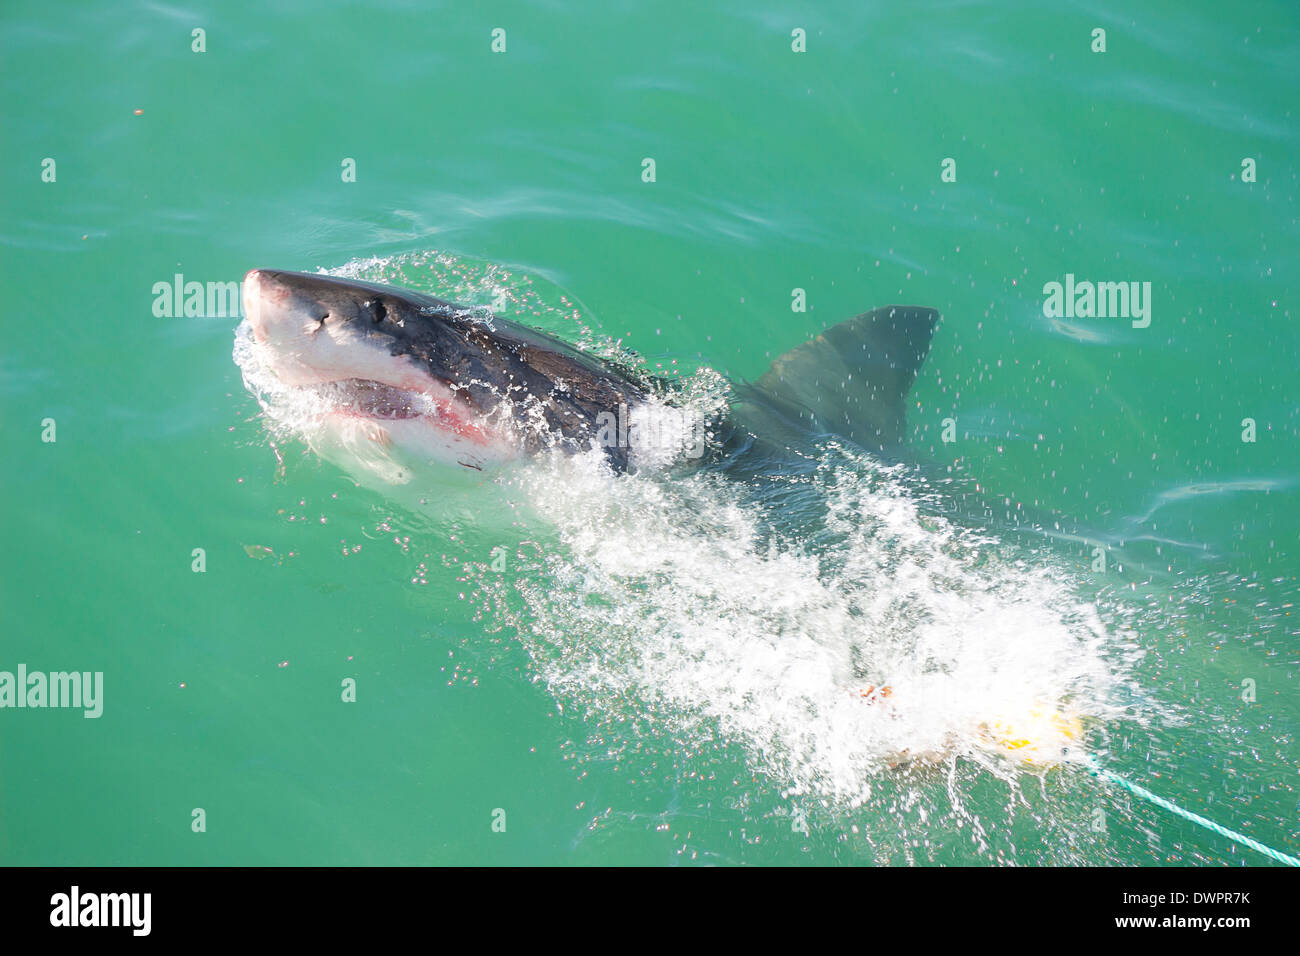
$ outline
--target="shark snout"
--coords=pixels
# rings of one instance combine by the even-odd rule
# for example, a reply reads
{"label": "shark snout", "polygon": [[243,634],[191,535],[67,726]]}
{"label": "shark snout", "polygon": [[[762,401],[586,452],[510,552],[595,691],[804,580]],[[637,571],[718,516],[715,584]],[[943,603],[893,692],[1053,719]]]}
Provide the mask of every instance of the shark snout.
{"label": "shark snout", "polygon": [[259,341],[265,341],[265,333],[262,323],[260,304],[261,291],[260,286],[261,272],[255,268],[246,273],[243,280],[242,290],[244,315],[252,330],[255,338]]}
{"label": "shark snout", "polygon": [[428,368],[415,362],[400,346],[397,336],[417,317],[397,310],[403,306],[393,295],[379,288],[326,276],[279,270],[253,269],[246,273],[243,285],[244,317],[265,366],[285,385],[300,386],[360,379],[395,389],[429,394],[439,388]]}
{"label": "shark snout", "polygon": [[284,283],[277,281],[278,272],[259,269],[252,269],[246,273],[243,282],[243,297],[244,315],[252,330],[255,340],[266,343],[275,323],[288,317],[291,291]]}

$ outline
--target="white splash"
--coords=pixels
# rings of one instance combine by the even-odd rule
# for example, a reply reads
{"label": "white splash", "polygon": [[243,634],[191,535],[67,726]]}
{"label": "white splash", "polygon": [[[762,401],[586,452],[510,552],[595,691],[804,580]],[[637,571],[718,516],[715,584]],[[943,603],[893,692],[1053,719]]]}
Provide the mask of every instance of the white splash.
{"label": "white splash", "polygon": [[[795,792],[810,792],[855,804],[867,798],[873,775],[903,759],[967,756],[1006,776],[1014,772],[1015,760],[991,744],[989,729],[1007,721],[1024,723],[1041,708],[1067,707],[1102,720],[1119,712],[1112,700],[1119,662],[1095,607],[1077,597],[1060,568],[1007,555],[998,542],[927,514],[899,471],[831,447],[804,489],[819,503],[798,535],[771,533],[762,508],[744,487],[704,472],[671,481],[643,475],[612,477],[597,458],[552,459],[512,479],[531,507],[558,532],[559,545],[514,583],[524,605],[512,614],[502,593],[494,612],[518,626],[542,676],[559,700],[600,716],[625,706],[711,738],[715,732],[743,744],[755,763]],[[865,688],[892,688],[886,701],[863,699]]]}

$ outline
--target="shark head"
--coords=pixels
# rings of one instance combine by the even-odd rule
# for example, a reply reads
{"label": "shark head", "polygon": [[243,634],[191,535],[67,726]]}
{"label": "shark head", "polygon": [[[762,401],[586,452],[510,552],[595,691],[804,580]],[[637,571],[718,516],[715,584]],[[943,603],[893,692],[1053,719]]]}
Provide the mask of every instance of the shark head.
{"label": "shark head", "polygon": [[[550,447],[578,452],[599,443],[603,423],[645,400],[643,389],[595,359],[550,336],[494,316],[486,309],[462,306],[408,290],[323,275],[256,269],[246,275],[243,288],[245,321],[242,365],[248,386],[260,396],[268,412],[290,407],[317,450],[342,449],[391,482],[409,481],[410,465],[444,463],[476,470]],[[627,450],[614,444],[604,449],[612,465],[626,468]]]}

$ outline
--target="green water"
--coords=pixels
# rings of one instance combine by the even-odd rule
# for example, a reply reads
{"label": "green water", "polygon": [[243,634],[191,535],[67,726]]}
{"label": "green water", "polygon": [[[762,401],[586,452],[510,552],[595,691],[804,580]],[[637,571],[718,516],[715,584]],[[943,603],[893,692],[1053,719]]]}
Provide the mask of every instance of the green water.
{"label": "green water", "polygon": [[[915,863],[1265,864],[1269,861],[1157,810],[1113,796],[1077,769],[998,775],[957,760],[958,810],[943,774],[881,774],[858,805],[800,793],[722,719],[685,732],[633,703],[590,714],[545,674],[522,618],[501,619],[464,567],[525,534],[423,521],[288,442],[282,471],[230,355],[235,319],[155,316],[155,282],[236,280],[252,266],[309,270],[431,250],[503,267],[578,301],[581,320],[659,364],[755,379],[773,358],[836,320],[891,301],[937,306],[945,316],[908,408],[915,458],[976,483],[992,508],[1007,501],[1088,529],[1051,545],[1083,594],[1144,653],[1117,682],[1122,715],[1089,728],[1090,747],[1145,786],[1292,854],[1300,853],[1297,377],[1296,290],[1300,17],[1290,2],[1089,4],[820,4],[817,11],[732,0],[705,5],[313,4],[195,6],[7,3],[0,17],[4,100],[0,150],[4,316],[0,669],[103,671],[104,716],[69,710],[0,710],[0,862],[16,864]],[[1151,282],[1151,320],[1044,317],[1042,286],[1065,277]],[[502,586],[528,588],[527,569],[510,566]],[[1090,51],[1092,28],[1107,29],[1107,52]],[[1093,569],[1095,544],[1110,548],[1106,571]],[[343,679],[356,679],[357,702],[340,701]],[[191,52],[193,28],[206,29],[206,53]],[[808,312],[791,311],[794,288],[806,289]],[[807,52],[790,50],[795,27],[807,30]]]}

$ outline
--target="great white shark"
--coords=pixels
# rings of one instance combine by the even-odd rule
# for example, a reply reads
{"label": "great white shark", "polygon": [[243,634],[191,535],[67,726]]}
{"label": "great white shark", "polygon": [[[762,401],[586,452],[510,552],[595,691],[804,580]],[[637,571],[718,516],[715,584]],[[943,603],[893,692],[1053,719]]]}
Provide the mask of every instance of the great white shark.
{"label": "great white shark", "polygon": [[[457,304],[410,290],[322,274],[256,269],[247,273],[243,287],[245,323],[236,352],[249,387],[264,400],[268,387],[282,400],[310,411],[312,446],[350,468],[357,464],[393,485],[411,482],[413,471],[441,465],[445,481],[550,450],[601,455],[615,474],[640,470],[644,453],[665,450],[635,437],[672,414],[672,388],[637,372],[597,358],[553,336],[476,307]],[[940,317],[935,308],[894,304],[852,316],[779,356],[753,383],[733,383],[724,421],[711,423],[708,443],[694,442],[668,427],[668,450],[736,478],[798,472],[809,460],[792,449],[807,448],[807,438],[837,437],[884,457],[897,457],[905,439],[905,400],[928,354]],[[982,731],[993,746],[1028,761],[1054,762],[1081,733],[1078,719],[1049,700],[1007,714],[994,708]],[[895,689],[867,685],[860,693],[866,705],[889,709]]]}
{"label": "great white shark", "polygon": [[[663,421],[644,414],[649,405],[662,406],[663,391],[643,378],[582,351],[549,334],[515,323],[480,307],[460,305],[410,290],[319,274],[253,269],[244,279],[244,313],[260,363],[281,385],[315,401],[332,430],[360,434],[383,447],[400,446],[409,458],[479,470],[552,447],[573,453],[600,447],[615,472],[637,467],[638,437]],[[712,446],[734,467],[742,459],[768,456],[793,433],[838,435],[872,451],[888,451],[903,442],[904,401],[928,352],[940,315],[934,308],[894,304],[847,319],[779,357],[756,383],[735,383],[733,408]],[[702,445],[674,432],[687,457],[701,457]]]}

